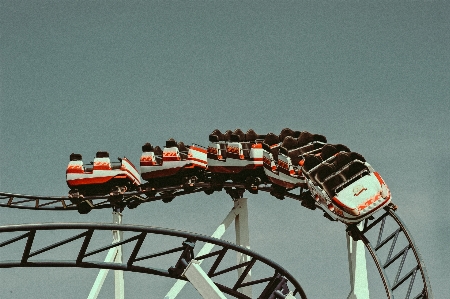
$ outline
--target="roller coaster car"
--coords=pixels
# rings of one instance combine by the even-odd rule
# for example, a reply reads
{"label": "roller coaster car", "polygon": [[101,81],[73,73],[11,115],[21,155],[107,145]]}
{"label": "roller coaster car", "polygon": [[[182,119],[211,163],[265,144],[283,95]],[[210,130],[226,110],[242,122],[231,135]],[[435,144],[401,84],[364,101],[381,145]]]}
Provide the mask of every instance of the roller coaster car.
{"label": "roller coaster car", "polygon": [[262,168],[263,164],[263,156],[262,141],[266,135],[258,135],[251,129],[245,133],[237,128],[234,132],[228,131],[223,135],[219,130],[214,130],[209,136],[209,144],[207,152],[208,169],[214,178],[219,178],[223,181],[230,180],[237,182],[243,182],[259,184],[265,176]]}
{"label": "roller coaster car", "polygon": [[[376,211],[390,203],[391,197],[390,191],[382,178],[365,160],[363,156],[355,152],[340,151],[335,154],[328,144],[327,146],[322,149],[321,157],[312,155],[306,155],[301,163],[303,172],[311,194],[329,216],[335,220],[339,220],[347,224],[356,223],[368,217]],[[323,152],[328,149],[328,154]]]}
{"label": "roller coaster car", "polygon": [[126,157],[122,158],[118,158],[119,162],[111,162],[109,156],[108,152],[98,151],[92,164],[84,165],[81,155],[72,153],[70,159],[66,172],[66,179],[68,187],[71,189],[71,194],[80,194],[85,196],[98,195],[105,195],[109,193],[114,189],[120,187],[122,191],[137,189],[140,184],[140,176],[137,170],[131,162]]}
{"label": "roller coaster car", "polygon": [[142,148],[143,152],[141,156],[140,163],[141,175],[144,180],[148,181],[152,187],[158,187],[169,186],[173,184],[182,184],[193,185],[200,175],[201,176],[207,167],[207,153],[206,149],[198,145],[194,144],[190,146],[185,146],[183,142],[177,143],[174,139],[169,139],[166,143],[165,149],[161,150],[159,146],[153,147],[150,143],[146,143]]}
{"label": "roller coaster car", "polygon": [[320,151],[326,142],[326,138],[322,135],[314,134],[305,131],[300,133],[292,132],[292,134],[283,134],[283,130],[279,136],[269,133],[263,143],[263,164],[265,173],[271,182],[286,189],[290,189],[299,187],[307,188],[305,179],[298,164],[302,158],[302,155],[315,153]]}

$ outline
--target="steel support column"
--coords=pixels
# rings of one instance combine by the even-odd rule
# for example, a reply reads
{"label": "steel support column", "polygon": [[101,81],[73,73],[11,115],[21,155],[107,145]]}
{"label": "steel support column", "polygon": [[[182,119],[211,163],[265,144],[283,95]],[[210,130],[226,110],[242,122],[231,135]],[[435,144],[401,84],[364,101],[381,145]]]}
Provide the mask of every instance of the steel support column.
{"label": "steel support column", "polygon": [[[122,270],[114,270],[115,280],[115,299],[124,299],[124,275]],[[113,262],[122,264],[123,260],[122,245],[116,247],[117,251]],[[113,243],[115,243],[123,241],[123,231],[113,231]],[[122,224],[122,214],[117,211],[113,211],[113,224]]]}
{"label": "steel support column", "polygon": [[202,269],[200,266],[198,261],[192,260],[188,265],[182,275],[188,279],[193,285],[197,290],[203,298],[210,299],[227,299],[214,283]]}
{"label": "steel support column", "polygon": [[[351,291],[347,298],[350,299],[365,299],[369,298],[369,293],[367,273],[365,253],[365,247],[364,243],[360,240],[355,242],[352,237],[347,234],[347,242],[348,256],[349,268]],[[358,229],[362,230],[363,226],[362,222],[358,224]]]}
{"label": "steel support column", "polygon": [[[227,229],[235,219],[241,212],[241,208],[235,205],[225,218],[212,235],[211,237],[219,239],[221,238]],[[183,280],[178,280],[165,296],[164,299],[174,299],[180,292],[185,285],[186,285],[187,281]],[[204,245],[196,256],[201,256],[209,253],[214,248],[214,244],[208,243]],[[202,261],[196,261],[200,265]]]}
{"label": "steel support column", "polygon": [[[248,209],[247,202],[247,198],[240,198],[234,201],[234,208],[240,210],[240,213],[236,216],[235,221],[236,245],[238,245],[250,249],[249,230]],[[250,261],[250,257],[246,255],[241,253],[237,253],[237,265],[248,262]],[[252,298],[252,286],[247,286],[242,288],[241,287],[241,292],[246,295]],[[251,282],[251,272],[250,270],[244,279],[242,283]],[[238,278],[243,274],[244,268],[238,268]]]}
{"label": "steel support column", "polygon": [[[109,271],[108,269],[101,269],[94,283],[88,296],[88,299],[95,299],[97,298]],[[123,270],[114,270],[115,276],[115,299],[124,299],[124,285]],[[107,263],[113,262],[122,264],[123,260],[122,250],[122,246],[120,245],[110,249],[104,261]],[[123,233],[117,230],[113,230],[113,244],[119,242],[123,241]],[[113,224],[122,224],[122,213],[115,211],[113,213]]]}

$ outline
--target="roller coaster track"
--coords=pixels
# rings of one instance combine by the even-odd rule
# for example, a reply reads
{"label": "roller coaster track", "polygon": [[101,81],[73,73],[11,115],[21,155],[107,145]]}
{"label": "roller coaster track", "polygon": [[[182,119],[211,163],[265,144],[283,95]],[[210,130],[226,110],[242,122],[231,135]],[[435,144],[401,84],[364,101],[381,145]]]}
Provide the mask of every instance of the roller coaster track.
{"label": "roller coaster track", "polygon": [[[77,205],[71,201],[72,199],[66,196],[57,197],[55,196],[38,196],[9,193],[0,192],[0,207],[23,209],[42,210],[77,210]],[[127,192],[122,195],[119,201],[126,205],[132,202],[137,205],[142,203],[168,199],[170,200],[178,196],[200,192],[204,191],[211,188],[211,183],[197,183],[189,189],[184,189],[180,186],[174,186],[142,191]],[[93,209],[112,208],[117,199],[112,200],[110,195],[104,196],[88,196],[82,198],[93,202]],[[242,184],[226,183],[223,186],[227,192],[238,192],[243,193],[246,187]],[[271,191],[270,187],[262,185],[257,188],[263,191]]]}
{"label": "roller coaster track", "polygon": [[[0,226],[0,237],[9,233],[19,234],[0,243],[0,248],[12,246],[25,239],[25,246],[21,251],[14,247],[14,252],[22,252],[20,260],[0,260],[0,268],[25,267],[67,267],[94,268],[137,272],[184,280],[183,272],[193,259],[210,265],[202,267],[210,278],[214,280],[238,268],[243,268],[242,274],[233,282],[227,285],[214,281],[215,285],[223,292],[236,298],[247,299],[251,298],[239,291],[242,287],[260,285],[265,286],[258,298],[284,298],[290,294],[290,298],[307,298],[300,284],[284,269],[274,262],[256,253],[245,248],[219,239],[187,232],[161,228],[128,225],[89,223],[52,223],[48,224],[35,224]],[[82,240],[77,254],[68,259],[65,255],[63,260],[38,260],[39,256],[54,249],[69,243],[75,244],[77,240]],[[98,261],[92,260],[96,254],[108,251],[112,248],[125,245],[130,247],[130,255],[124,263]],[[56,231],[75,231],[71,237],[38,249],[32,250],[38,238],[46,231]],[[109,238],[96,238],[98,231],[120,231],[132,236],[120,242],[109,244],[98,245],[99,240],[102,243]],[[168,244],[168,241],[154,240],[161,236],[168,238],[178,238],[179,245],[173,248],[167,248],[162,251],[152,253],[151,248],[156,244]],[[238,265],[228,266],[225,256],[236,251],[249,257],[249,261]],[[248,282],[243,281],[251,269],[255,268],[262,264],[266,270],[262,278]],[[197,243],[212,244],[218,249],[210,253],[194,257],[194,251]],[[148,266],[152,261],[166,257],[163,261],[168,265],[164,268],[156,268]],[[178,253],[174,260],[168,255]]]}
{"label": "roller coaster track", "polygon": [[[395,212],[396,207],[392,204],[383,210],[364,220],[362,228],[355,225],[348,226],[347,230],[354,240],[362,240],[374,262],[382,281],[388,299],[396,298],[415,299],[423,298],[428,299],[433,298],[430,284],[423,261],[410,233],[403,222]],[[0,193],[0,207],[42,210],[76,210],[77,206],[67,197],[50,197],[23,195],[8,193]],[[169,201],[178,196],[204,191],[211,188],[210,183],[197,183],[192,188],[184,189],[179,186],[162,188],[155,190],[124,193],[119,201],[123,203],[122,206],[134,207],[142,203],[160,200]],[[0,267],[49,266],[86,267],[102,267],[97,263],[88,263],[82,261],[86,254],[81,249],[78,257],[72,262],[57,262],[41,263],[29,261],[29,257],[39,254],[40,250],[31,255],[25,248],[24,257],[21,261],[0,263]],[[20,238],[27,238],[31,249],[33,231],[40,229],[66,229],[75,227],[68,224],[61,225],[57,224],[51,226],[24,226],[0,227],[0,232],[14,230],[29,230]],[[155,274],[165,276],[170,276],[166,270],[146,269],[132,265],[135,260],[131,259],[124,265],[111,264],[105,265],[106,268]],[[101,196],[99,197],[84,197],[92,201],[94,209],[110,208],[118,205],[110,196]],[[240,198],[245,190],[245,185],[230,183],[226,183],[222,186],[233,199]],[[207,242],[238,251],[243,249],[222,241],[201,236],[193,239]],[[285,196],[301,202],[305,206],[311,209],[324,210],[319,204],[305,203],[300,191],[300,195],[288,191]],[[225,292],[230,291],[232,295],[241,296],[235,298],[245,298],[233,291],[238,283],[232,288],[219,286]],[[149,233],[142,227],[127,227],[119,229]],[[168,234],[187,238],[191,235],[167,230]],[[263,261],[277,269],[283,269],[268,260],[258,256],[258,260]],[[272,187],[265,185],[259,185],[258,190],[268,192],[272,191]],[[84,238],[93,230],[85,224],[86,232],[77,237]],[[92,228],[99,229],[114,229],[109,225],[104,226],[96,224]],[[294,280],[283,270],[276,270],[276,273],[289,276],[289,280],[294,284]],[[300,286],[295,284],[295,289],[304,298]],[[123,242],[139,241],[138,236]],[[216,251],[217,258],[221,255],[220,251]],[[59,246],[58,243],[45,250]],[[3,242],[0,246],[10,244]],[[133,254],[140,250],[135,248]],[[212,256],[207,255],[205,259]],[[134,202],[134,206],[129,204]]]}
{"label": "roller coaster track", "polygon": [[[364,221],[364,225],[361,231],[356,226],[348,227],[349,234],[355,239],[362,240],[375,263],[383,283],[386,292],[387,298],[395,298],[415,299],[422,298],[433,298],[429,280],[425,267],[420,254],[409,231],[404,223],[394,211],[396,207],[391,205],[385,208],[385,212],[376,218],[372,217]],[[418,274],[421,279],[416,279]],[[416,295],[411,298],[411,294]],[[413,255],[411,258],[411,251]]]}

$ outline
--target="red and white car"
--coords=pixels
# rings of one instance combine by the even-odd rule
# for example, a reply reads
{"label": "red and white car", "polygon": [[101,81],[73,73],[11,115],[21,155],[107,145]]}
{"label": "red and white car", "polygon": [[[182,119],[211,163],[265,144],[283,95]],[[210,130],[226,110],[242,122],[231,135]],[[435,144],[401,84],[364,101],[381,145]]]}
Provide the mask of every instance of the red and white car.
{"label": "red and white car", "polygon": [[140,185],[140,176],[138,171],[130,161],[126,157],[122,158],[118,158],[119,162],[111,162],[109,156],[108,152],[100,151],[96,153],[94,161],[87,165],[83,163],[81,154],[70,154],[70,161],[66,170],[66,182],[72,192],[80,192],[78,193],[85,196],[96,195],[104,195],[110,193],[114,188],[118,187],[123,191],[129,190],[130,191],[138,189]]}
{"label": "red and white car", "polygon": [[391,199],[391,194],[389,189],[383,179],[359,153],[341,151],[325,159],[320,159],[316,156],[310,155],[306,155],[302,163],[302,170],[305,176],[307,184],[312,196],[316,201],[331,218],[349,224],[359,222],[390,203]]}
{"label": "red and white car", "polygon": [[280,141],[281,135],[277,136],[271,133],[268,134],[263,145],[263,162],[265,174],[272,183],[287,189],[292,189],[298,187],[307,188],[305,178],[298,163],[302,160],[302,155],[315,153],[319,152],[326,142],[326,138],[322,135],[314,134],[304,131],[299,134],[298,138],[293,135],[289,135]]}
{"label": "red and white car", "polygon": [[153,147],[150,143],[146,143],[142,148],[142,154],[140,160],[140,165],[141,175],[143,179],[149,182],[152,187],[169,186],[173,183],[177,184],[181,183],[193,185],[199,176],[203,176],[204,171],[207,167],[207,152],[205,148],[195,144],[186,147],[183,142],[177,143],[174,139],[169,139],[163,149],[157,146]]}
{"label": "red and white car", "polygon": [[223,135],[219,130],[215,130],[209,137],[210,142],[207,151],[208,170],[211,174],[213,178],[219,178],[220,181],[232,180],[236,182],[249,182],[258,184],[265,176],[263,170],[263,154],[262,143],[264,136],[258,135],[251,129],[244,133],[239,129],[236,129],[233,133],[229,130]]}

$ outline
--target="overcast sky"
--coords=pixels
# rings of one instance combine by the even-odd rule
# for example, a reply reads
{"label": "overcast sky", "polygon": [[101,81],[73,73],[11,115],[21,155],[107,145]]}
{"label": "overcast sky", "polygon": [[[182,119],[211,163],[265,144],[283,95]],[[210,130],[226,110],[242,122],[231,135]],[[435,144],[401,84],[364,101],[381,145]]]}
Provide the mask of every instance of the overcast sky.
{"label": "overcast sky", "polygon": [[[89,162],[98,150],[108,150],[112,157],[126,156],[138,166],[142,145],[146,142],[161,146],[169,138],[207,146],[209,134],[215,129],[253,128],[257,133],[279,132],[284,127],[326,135],[330,143],[342,143],[362,154],[383,177],[392,191],[393,200],[399,207],[398,213],[407,224],[424,258],[435,297],[442,298],[448,295],[450,207],[448,194],[450,159],[450,2],[446,1],[88,1],[0,1],[0,191],[36,195],[66,195],[65,171],[71,152],[80,153]],[[319,212],[306,210],[292,200],[279,201],[266,194],[249,195],[251,248],[284,266],[296,277],[310,298],[345,298],[349,291],[344,225],[327,221]],[[124,223],[161,226],[211,234],[232,206],[231,199],[223,192],[208,196],[199,194],[176,199],[170,204],[150,203],[124,213]],[[70,298],[86,298],[97,272],[93,270],[49,269],[5,269],[0,271],[2,292],[8,292],[11,298],[58,298],[61,290]],[[49,212],[0,209],[0,224],[70,221],[74,222],[111,221],[111,211],[105,210],[83,215],[73,212]],[[125,287],[127,298],[149,298],[144,283],[138,288]],[[105,291],[99,298],[109,298],[112,292]]]}

